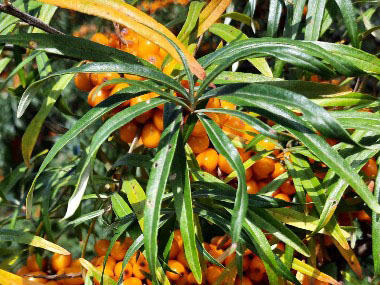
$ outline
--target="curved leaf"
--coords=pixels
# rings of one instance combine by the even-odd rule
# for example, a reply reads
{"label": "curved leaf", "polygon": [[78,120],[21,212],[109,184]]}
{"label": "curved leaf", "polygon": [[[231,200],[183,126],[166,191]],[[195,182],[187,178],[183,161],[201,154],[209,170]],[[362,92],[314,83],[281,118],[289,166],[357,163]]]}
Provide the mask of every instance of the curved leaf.
{"label": "curved leaf", "polygon": [[199,25],[197,35],[198,37],[208,30],[211,25],[215,23],[227,8],[230,4],[232,0],[211,0],[210,2],[204,9],[201,13],[199,17]]}

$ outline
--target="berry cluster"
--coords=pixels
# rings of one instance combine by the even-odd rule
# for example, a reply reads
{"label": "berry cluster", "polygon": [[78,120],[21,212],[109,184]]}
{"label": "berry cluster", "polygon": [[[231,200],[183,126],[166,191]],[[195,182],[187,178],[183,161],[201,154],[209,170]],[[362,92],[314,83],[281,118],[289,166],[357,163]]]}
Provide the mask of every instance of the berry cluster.
{"label": "berry cluster", "polygon": [[144,0],[139,4],[138,8],[147,12],[150,14],[154,14],[158,9],[161,9],[171,4],[187,5],[190,1],[191,0],[156,0],[152,1],[148,0]]}

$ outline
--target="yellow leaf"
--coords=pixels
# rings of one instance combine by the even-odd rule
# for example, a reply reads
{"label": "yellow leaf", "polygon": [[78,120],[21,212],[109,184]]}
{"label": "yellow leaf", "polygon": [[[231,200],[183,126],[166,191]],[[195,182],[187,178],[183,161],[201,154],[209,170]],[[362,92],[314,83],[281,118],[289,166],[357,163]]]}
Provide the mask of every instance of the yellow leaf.
{"label": "yellow leaf", "polygon": [[209,27],[217,21],[231,3],[231,0],[212,0],[205,8],[202,12],[199,17],[198,37],[204,33]]}
{"label": "yellow leaf", "polygon": [[360,265],[359,261],[355,254],[350,247],[348,249],[344,249],[338,242],[333,239],[332,239],[334,244],[337,248],[341,254],[347,262],[351,268],[360,279],[362,278],[362,269]]}
{"label": "yellow leaf", "polygon": [[14,274],[0,269],[0,284],[3,285],[36,285],[40,284],[42,285],[42,283],[37,282],[33,281],[33,282]]}
{"label": "yellow leaf", "polygon": [[199,79],[204,79],[206,74],[203,68],[191,54],[187,51],[185,47],[175,36],[171,31],[148,15],[139,10],[133,6],[126,3],[122,0],[39,0],[42,2],[77,11],[87,14],[97,16],[120,24],[134,31],[153,42],[165,50],[175,59],[179,62],[181,62],[180,57],[176,50],[165,37],[165,36],[174,42],[179,47],[186,57],[191,70]]}
{"label": "yellow leaf", "polygon": [[321,281],[326,282],[330,284],[334,284],[339,285],[340,283],[330,276],[326,274],[321,272],[317,269],[294,257],[292,265],[292,269],[293,269],[300,272],[305,275],[312,277]]}
{"label": "yellow leaf", "polygon": [[[93,275],[95,279],[99,281],[101,280],[102,272],[99,270],[93,265],[90,262],[83,258],[80,258],[79,260],[81,264],[88,272],[92,277]],[[105,274],[103,274],[103,284],[106,285],[115,285],[118,283],[115,281],[109,276]]]}

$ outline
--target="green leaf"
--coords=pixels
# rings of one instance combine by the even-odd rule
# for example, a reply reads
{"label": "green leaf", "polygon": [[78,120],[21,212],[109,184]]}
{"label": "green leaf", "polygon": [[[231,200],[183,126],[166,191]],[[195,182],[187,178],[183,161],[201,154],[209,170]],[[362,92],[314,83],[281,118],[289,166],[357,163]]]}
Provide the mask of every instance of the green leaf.
{"label": "green leaf", "polygon": [[187,45],[188,45],[189,41],[190,34],[192,33],[197,24],[200,13],[206,2],[192,1],[190,4],[189,9],[185,23],[184,23],[180,32],[177,37],[180,41]]}
{"label": "green leaf", "polygon": [[356,18],[353,5],[351,0],[335,0],[336,3],[339,7],[340,11],[342,14],[345,25],[349,36],[351,41],[352,46],[356,48],[360,48],[359,34],[358,30],[358,26],[356,20]]}
{"label": "green leaf", "polygon": [[196,244],[195,227],[193,213],[192,198],[188,166],[186,160],[186,156],[182,137],[180,134],[177,146],[176,152],[174,156],[171,174],[172,177],[171,182],[172,189],[178,224],[179,224],[184,247],[185,255],[191,271],[193,272],[194,276],[198,283],[202,283],[202,271],[200,263]]}
{"label": "green leaf", "polygon": [[[229,43],[231,42],[243,40],[248,39],[248,35],[247,37],[241,30],[239,30],[232,26],[224,24],[219,23],[215,23],[217,24],[213,24],[209,29],[209,33],[210,32],[220,37],[224,40]],[[248,61],[253,65],[264,75],[268,77],[273,77],[272,71],[269,66],[265,58],[248,58]]]}
{"label": "green leaf", "polygon": [[328,2],[325,0],[309,0],[308,4],[308,8],[306,17],[306,21],[305,40],[308,40],[315,41],[319,39],[322,23],[323,16],[325,11],[326,2]]}
{"label": "green leaf", "polygon": [[49,95],[45,98],[44,102],[39,111],[32,120],[26,129],[24,134],[22,138],[22,152],[24,160],[27,166],[31,165],[30,164],[30,159],[34,148],[40,133],[43,123],[53,107],[61,93],[67,86],[72,79],[74,75],[72,74],[68,74],[60,78],[60,79],[53,87]]}
{"label": "green leaf", "polygon": [[302,20],[304,8],[306,1],[307,0],[295,0],[293,5],[289,5],[291,6],[293,11],[291,19],[286,19],[290,22],[289,24],[285,26],[284,35],[284,36],[295,40],[298,34],[300,25]]}
{"label": "green leaf", "polygon": [[273,38],[277,36],[279,25],[283,7],[283,3],[281,1],[275,0],[270,0],[269,5],[269,9],[267,25],[267,31],[266,35],[267,37],[271,37]]}
{"label": "green leaf", "polygon": [[146,195],[143,189],[136,179],[130,174],[128,174],[126,180],[123,181],[122,190],[127,196],[130,204],[133,209],[133,211],[136,216],[141,229],[142,231],[144,228],[144,210],[146,199]]}
{"label": "green leaf", "polygon": [[82,266],[88,271],[87,274],[87,275],[94,276],[95,279],[99,281],[104,277],[103,280],[102,284],[107,285],[117,285],[117,284],[110,276],[106,275],[103,276],[102,272],[99,270],[93,265],[90,262],[83,258],[80,258],[79,260]]}
{"label": "green leaf", "polygon": [[310,256],[310,252],[306,246],[298,237],[298,236],[286,227],[280,222],[271,215],[264,209],[253,209],[249,211],[249,215],[251,219],[258,227],[267,231],[277,237],[281,241],[290,246],[300,253],[307,257]]}
{"label": "green leaf", "polygon": [[156,275],[157,263],[157,256],[158,250],[157,246],[158,226],[162,199],[169,175],[170,169],[176,148],[177,141],[180,129],[180,125],[182,118],[181,109],[177,108],[171,113],[170,120],[170,124],[165,128],[158,146],[157,153],[154,159],[153,164],[149,176],[146,192],[147,199],[144,211],[144,243],[146,251],[146,255],[151,273],[153,282],[157,279]]}
{"label": "green leaf", "polygon": [[121,156],[112,166],[112,168],[117,168],[121,166],[142,167],[148,169],[150,169],[152,165],[152,159],[150,156],[146,155],[139,154],[133,153],[128,153],[128,154]]}
{"label": "green leaf", "polygon": [[[380,215],[374,212],[372,212],[372,248],[374,264],[374,272],[376,276],[380,276],[380,257],[377,253],[380,249]],[[375,183],[374,194],[376,200],[380,203],[380,172],[378,172]]]}
{"label": "green leaf", "polygon": [[237,12],[230,12],[232,13],[227,13],[221,16],[221,18],[229,18],[233,20],[238,21],[248,26],[250,26],[252,21],[252,18],[244,14]]}
{"label": "green leaf", "polygon": [[69,255],[70,253],[65,249],[38,236],[36,236],[26,232],[16,230],[4,229],[0,229],[0,241],[9,241],[21,243],[36,247],[38,247],[52,252],[64,255]]}
{"label": "green leaf", "polygon": [[112,208],[117,216],[121,219],[122,218],[123,218],[129,214],[133,213],[128,204],[119,193],[114,193],[111,197]]}
{"label": "green leaf", "polygon": [[102,210],[97,210],[84,215],[70,222],[65,226],[67,227],[71,226],[75,227],[89,220],[91,220],[104,214],[104,209],[100,209]]}
{"label": "green leaf", "polygon": [[246,183],[245,170],[239,154],[237,150],[233,145],[229,139],[215,122],[208,117],[202,114],[197,114],[202,123],[214,147],[218,153],[224,156],[233,169],[237,172],[238,182],[238,187],[236,193],[236,198],[231,223],[232,253],[236,248],[242,227],[242,223],[245,217],[248,205],[248,195],[246,189]]}

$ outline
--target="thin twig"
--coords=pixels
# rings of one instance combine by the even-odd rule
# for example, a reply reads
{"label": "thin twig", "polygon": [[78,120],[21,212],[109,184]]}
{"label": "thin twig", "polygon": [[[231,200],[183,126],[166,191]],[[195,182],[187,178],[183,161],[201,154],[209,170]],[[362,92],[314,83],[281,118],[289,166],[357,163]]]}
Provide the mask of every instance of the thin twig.
{"label": "thin twig", "polygon": [[94,218],[91,223],[83,245],[81,256],[81,258],[85,258],[86,249],[89,239],[94,228],[95,227],[96,219]]}
{"label": "thin twig", "polygon": [[82,276],[82,273],[69,273],[71,274],[49,275],[36,275],[26,274],[23,276],[30,277],[39,278],[49,280],[60,280],[73,278],[77,278]]}
{"label": "thin twig", "polygon": [[63,35],[64,33],[46,24],[39,19],[21,11],[12,5],[8,0],[4,0],[4,4],[0,4],[0,11],[4,12],[5,13],[16,17],[22,20],[30,25],[40,29],[48,33],[53,34],[59,34]]}
{"label": "thin twig", "polygon": [[132,153],[137,146],[137,144],[139,140],[142,128],[139,128],[132,142],[128,151],[128,153]]}

